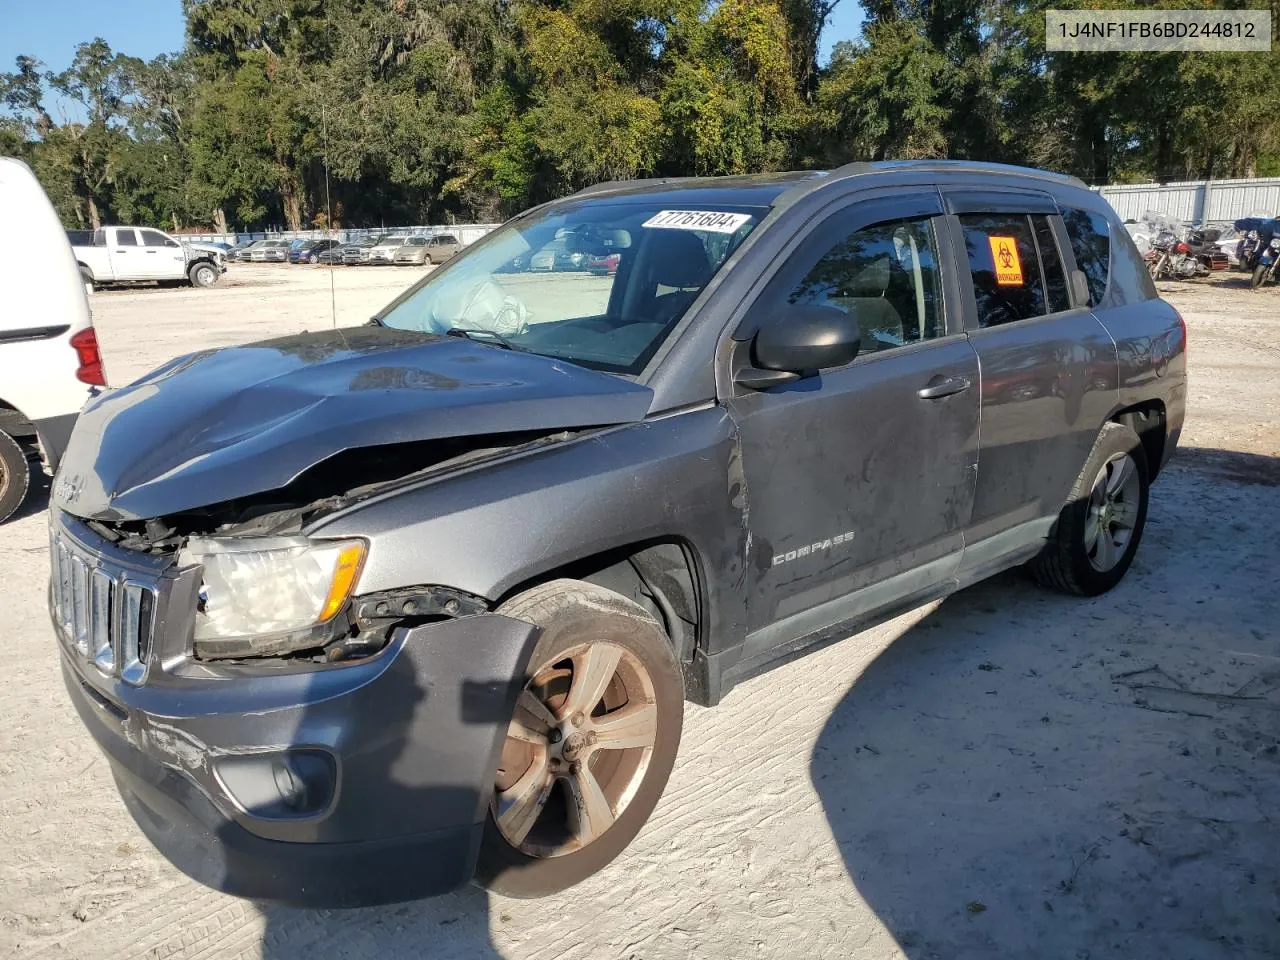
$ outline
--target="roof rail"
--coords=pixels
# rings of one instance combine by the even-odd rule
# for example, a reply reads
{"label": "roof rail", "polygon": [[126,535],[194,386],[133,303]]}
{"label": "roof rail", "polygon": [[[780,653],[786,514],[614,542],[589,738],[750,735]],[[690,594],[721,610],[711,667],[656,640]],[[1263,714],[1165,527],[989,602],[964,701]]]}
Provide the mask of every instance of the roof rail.
{"label": "roof rail", "polygon": [[930,159],[926,160],[858,161],[846,164],[832,171],[833,175],[849,176],[890,170],[926,170],[1012,174],[1063,183],[1086,188],[1085,182],[1074,176],[1018,165],[990,162],[963,160]]}
{"label": "roof rail", "polygon": [[693,177],[660,177],[656,178],[639,178],[628,180],[615,180],[601,182],[584,188],[571,195],[573,196],[583,196],[612,191],[639,184],[652,185],[658,185],[684,182],[701,178]]}

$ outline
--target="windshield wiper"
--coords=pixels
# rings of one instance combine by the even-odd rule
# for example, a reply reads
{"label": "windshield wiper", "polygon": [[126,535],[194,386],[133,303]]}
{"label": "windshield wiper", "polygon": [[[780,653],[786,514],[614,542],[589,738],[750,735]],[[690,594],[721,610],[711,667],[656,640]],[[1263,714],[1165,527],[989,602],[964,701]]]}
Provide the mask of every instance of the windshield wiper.
{"label": "windshield wiper", "polygon": [[520,352],[526,352],[521,348],[500,334],[483,328],[472,328],[453,326],[446,332],[446,336],[466,338],[478,342],[485,342],[495,344],[505,349]]}

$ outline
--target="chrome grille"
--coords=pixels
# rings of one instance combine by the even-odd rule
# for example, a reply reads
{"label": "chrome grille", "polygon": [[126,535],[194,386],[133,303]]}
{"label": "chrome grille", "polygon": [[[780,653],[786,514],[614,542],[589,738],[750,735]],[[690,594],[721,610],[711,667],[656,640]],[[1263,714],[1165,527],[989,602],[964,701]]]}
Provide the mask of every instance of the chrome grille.
{"label": "chrome grille", "polygon": [[134,579],[127,570],[114,568],[100,558],[84,553],[79,546],[51,531],[52,601],[55,618],[73,649],[107,675],[118,675],[130,683],[141,683],[145,677],[155,624],[156,592],[153,586]]}

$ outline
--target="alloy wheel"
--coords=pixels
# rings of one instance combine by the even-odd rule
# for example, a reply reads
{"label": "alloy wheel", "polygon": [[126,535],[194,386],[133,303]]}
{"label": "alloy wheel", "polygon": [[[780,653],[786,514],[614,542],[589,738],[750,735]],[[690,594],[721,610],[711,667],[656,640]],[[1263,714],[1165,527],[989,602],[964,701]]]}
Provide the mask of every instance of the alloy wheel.
{"label": "alloy wheel", "polygon": [[1099,471],[1092,486],[1084,532],[1085,546],[1089,561],[1094,569],[1104,573],[1116,567],[1128,550],[1139,513],[1141,483],[1137,467],[1129,453],[1120,453],[1108,460]]}
{"label": "alloy wheel", "polygon": [[558,857],[581,849],[604,835],[630,803],[645,776],[656,740],[658,713],[652,679],[636,655],[618,644],[600,641],[574,647],[537,668],[521,693],[505,741],[491,805],[494,822],[507,842],[530,858]]}

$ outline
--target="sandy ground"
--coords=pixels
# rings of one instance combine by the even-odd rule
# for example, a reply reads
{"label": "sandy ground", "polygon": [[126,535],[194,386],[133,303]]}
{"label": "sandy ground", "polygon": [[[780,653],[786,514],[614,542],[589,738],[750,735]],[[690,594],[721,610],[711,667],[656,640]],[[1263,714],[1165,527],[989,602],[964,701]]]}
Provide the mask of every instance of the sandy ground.
{"label": "sandy ground", "polygon": [[[716,710],[687,707],[684,741],[672,781],[652,820],[625,856],[579,888],[542,901],[509,901],[471,889],[433,901],[349,912],[311,912],[256,905],[210,892],[185,879],[148,846],[116,798],[106,763],[74,715],[63,690],[42,597],[47,574],[42,495],[0,533],[0,608],[7,612],[5,681],[0,700],[0,956],[42,958],[402,957],[663,960],[670,958],[1223,958],[1280,956],[1280,608],[1275,518],[1280,512],[1280,292],[1249,293],[1234,277],[1164,290],[1187,318],[1191,341],[1191,409],[1180,456],[1155,486],[1146,538],[1125,584],[1106,597],[1086,602],[1052,595],[1008,574],[739,686]],[[143,290],[97,294],[93,303],[111,379],[123,383],[175,353],[331,324],[328,272],[321,268],[240,268],[212,290]],[[368,267],[334,271],[338,322],[361,322],[421,271]]]}

